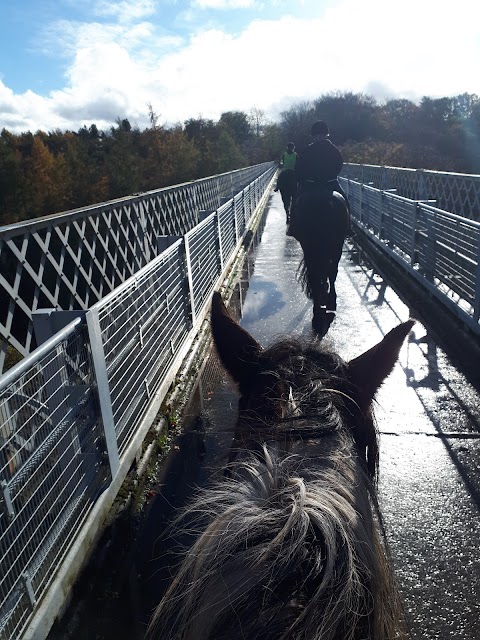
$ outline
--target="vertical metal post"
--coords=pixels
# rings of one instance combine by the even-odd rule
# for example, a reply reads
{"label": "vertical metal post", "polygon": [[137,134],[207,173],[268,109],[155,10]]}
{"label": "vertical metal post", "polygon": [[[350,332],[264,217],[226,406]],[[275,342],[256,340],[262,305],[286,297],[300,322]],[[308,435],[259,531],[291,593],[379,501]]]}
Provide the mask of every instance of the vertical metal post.
{"label": "vertical metal post", "polygon": [[425,182],[423,169],[416,169],[417,183],[417,197],[414,199],[422,200],[426,200],[428,197]]}
{"label": "vertical metal post", "polygon": [[233,202],[233,221],[234,225],[235,241],[235,245],[237,244],[240,236],[239,233],[237,215],[237,206],[238,198],[237,201],[234,197]]}
{"label": "vertical metal post", "polygon": [[[220,216],[218,211],[216,212],[217,230],[217,243],[218,247],[219,257],[220,272],[223,272],[224,262],[223,250],[222,233],[220,221]],[[234,214],[233,199],[232,204],[233,212]]]}
{"label": "vertical metal post", "polygon": [[192,274],[192,270],[190,249],[188,235],[184,236],[184,251],[187,274],[188,289],[191,311],[192,324],[194,324],[196,319],[195,303],[194,294],[194,290]]}
{"label": "vertical metal post", "polygon": [[416,257],[417,253],[416,248],[417,240],[418,208],[418,203],[414,203],[411,208],[412,212],[411,225],[411,240],[410,259],[410,263],[413,267],[417,260]]}
{"label": "vertical metal post", "polygon": [[475,280],[475,289],[474,302],[473,317],[476,322],[478,322],[480,317],[480,233],[479,236],[477,250],[477,260]]}
{"label": "vertical metal post", "polygon": [[430,213],[427,220],[427,245],[428,249],[427,256],[427,271],[426,278],[432,281],[434,280],[436,257],[436,236],[434,220]]}
{"label": "vertical metal post", "polygon": [[383,239],[385,237],[384,220],[384,204],[385,194],[383,190],[380,193],[380,201],[379,222],[379,226],[378,235],[379,239]]}
{"label": "vertical metal post", "polygon": [[194,209],[197,213],[196,214],[196,223],[197,225],[199,221],[198,217],[199,213],[198,204],[198,187],[196,183],[192,184],[193,190],[193,205]]}
{"label": "vertical metal post", "polygon": [[364,222],[363,207],[363,192],[364,190],[363,179],[360,185],[359,202],[359,222],[362,223]]}
{"label": "vertical metal post", "polygon": [[[42,437],[47,437],[46,430],[60,430],[70,412],[75,410],[78,405],[79,399],[84,391],[83,387],[78,384],[72,384],[69,372],[68,360],[64,348],[58,347],[55,354],[42,368],[44,402],[48,408],[49,416],[48,427],[42,428],[44,432]],[[85,315],[85,311],[57,311],[53,309],[39,309],[33,312],[32,317],[37,344],[42,344],[49,339],[75,319]],[[68,463],[75,455],[73,437],[77,432],[75,426],[70,425],[68,438],[61,436],[55,444],[55,454],[58,458],[57,464],[62,473],[68,473]],[[65,480],[66,484],[74,480],[69,473]]]}
{"label": "vertical metal post", "polygon": [[87,326],[96,378],[98,395],[105,437],[111,472],[112,480],[114,479],[118,471],[120,465],[117,439],[116,434],[110,393],[107,370],[101,332],[98,309],[92,308],[86,314]]}
{"label": "vertical metal post", "polygon": [[38,309],[32,312],[32,318],[37,345],[41,345],[68,325],[72,321],[85,315],[85,311],[75,310],[69,311],[65,311],[53,309]]}

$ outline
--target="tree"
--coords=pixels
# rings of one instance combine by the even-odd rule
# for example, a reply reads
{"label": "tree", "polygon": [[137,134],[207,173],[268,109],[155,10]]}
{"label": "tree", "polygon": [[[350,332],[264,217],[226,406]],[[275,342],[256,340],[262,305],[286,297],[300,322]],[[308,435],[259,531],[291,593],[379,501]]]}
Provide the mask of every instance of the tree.
{"label": "tree", "polygon": [[184,123],[184,129],[188,139],[192,141],[199,152],[197,170],[197,177],[203,177],[215,174],[218,167],[215,145],[217,134],[217,128],[213,120],[201,118],[189,119]]}
{"label": "tree", "polygon": [[163,151],[165,155],[165,162],[163,166],[164,173],[162,177],[166,185],[181,183],[193,179],[199,159],[199,152],[194,143],[185,133],[182,127],[178,126],[169,131],[164,140]]}
{"label": "tree", "polygon": [[395,99],[387,102],[382,109],[384,127],[386,139],[395,141],[412,142],[416,140],[417,136],[417,123],[419,108],[416,104],[409,100],[405,99]]}
{"label": "tree", "polygon": [[137,136],[137,132],[132,129],[128,120],[123,120],[117,119],[117,128],[111,127],[111,136],[104,139],[105,147],[105,165],[108,182],[110,186],[110,197],[115,198],[132,194],[140,191],[141,181],[141,167],[136,156],[133,144]]}
{"label": "tree", "polygon": [[248,142],[252,134],[251,127],[251,123],[247,114],[241,111],[229,111],[221,114],[218,125],[225,128],[229,133],[235,142],[241,149],[245,149]]}
{"label": "tree", "polygon": [[235,140],[228,130],[221,128],[216,142],[217,152],[217,166],[216,173],[221,173],[243,167],[248,165],[248,161]]}
{"label": "tree", "polygon": [[315,117],[314,107],[312,102],[304,101],[292,106],[287,110],[281,113],[281,118],[280,127],[284,135],[284,139],[282,149],[290,141],[294,142],[297,148],[301,149],[308,145],[311,140],[310,135],[310,129]]}
{"label": "tree", "polygon": [[6,224],[14,221],[22,216],[22,201],[21,194],[25,187],[25,181],[21,165],[21,155],[16,146],[16,138],[10,133],[7,130],[3,129],[0,135],[0,224]]}
{"label": "tree", "polygon": [[43,215],[54,212],[54,203],[55,199],[54,194],[55,187],[54,178],[54,157],[48,149],[42,138],[44,137],[41,133],[37,133],[34,137],[28,166],[27,177],[30,187],[29,191],[31,196],[30,209],[27,213],[28,217],[34,217]]}
{"label": "tree", "polygon": [[349,92],[341,93],[328,93],[314,101],[315,115],[315,120],[324,120],[328,124],[332,138],[338,144],[342,144],[348,140],[362,141],[372,137],[378,137],[381,133],[377,116],[378,106],[374,97],[363,94],[356,94]]}

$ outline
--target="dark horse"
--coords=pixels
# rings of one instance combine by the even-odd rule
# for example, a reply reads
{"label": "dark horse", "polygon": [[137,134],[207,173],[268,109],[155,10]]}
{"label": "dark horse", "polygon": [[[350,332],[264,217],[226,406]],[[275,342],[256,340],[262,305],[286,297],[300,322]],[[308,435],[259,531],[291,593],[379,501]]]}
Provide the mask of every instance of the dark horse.
{"label": "dark horse", "polygon": [[312,188],[303,189],[297,198],[290,232],[300,242],[303,252],[303,259],[300,269],[300,279],[304,290],[313,303],[312,327],[321,336],[325,335],[335,315],[337,304],[335,284],[344,241],[349,229],[349,213],[347,204],[342,195],[328,186],[316,185]]}
{"label": "dark horse", "polygon": [[296,175],[294,171],[290,169],[285,169],[279,173],[277,181],[277,187],[280,191],[286,214],[287,224],[290,222],[290,217],[292,204],[296,195],[297,185]]}
{"label": "dark horse", "polygon": [[405,638],[403,613],[392,572],[376,490],[378,455],[377,435],[371,407],[375,393],[395,364],[402,344],[414,321],[401,323],[373,348],[348,363],[323,346],[310,346],[289,338],[265,350],[229,316],[218,293],[212,303],[212,331],[219,356],[240,389],[239,416],[227,474],[199,494],[189,509],[189,516],[198,518],[193,528],[199,535],[181,563],[148,628],[148,640],[399,640]]}

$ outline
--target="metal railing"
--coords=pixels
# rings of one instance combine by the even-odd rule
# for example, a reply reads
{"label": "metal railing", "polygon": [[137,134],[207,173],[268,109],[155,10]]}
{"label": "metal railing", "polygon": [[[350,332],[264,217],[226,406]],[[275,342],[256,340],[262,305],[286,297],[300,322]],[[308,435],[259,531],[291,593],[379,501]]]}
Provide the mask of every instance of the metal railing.
{"label": "metal railing", "polygon": [[[97,531],[146,434],[174,377],[205,317],[212,291],[224,278],[242,244],[246,228],[252,224],[261,205],[265,203],[276,169],[272,164],[258,178],[181,237],[160,240],[160,245],[171,244],[120,286],[68,324],[0,378],[0,639],[5,640],[45,636],[62,602],[55,594],[64,598]],[[61,325],[63,317],[71,318],[71,312],[53,312]]]}
{"label": "metal railing", "polygon": [[480,334],[480,223],[439,209],[427,202],[405,198],[393,192],[382,190],[351,180],[340,178],[350,202],[352,219],[359,231],[365,233],[386,253],[395,260],[419,282],[449,308],[475,333]]}
{"label": "metal railing", "polygon": [[90,346],[81,322],[77,319],[29,357],[13,372],[4,376],[0,386],[0,482],[1,486],[0,519],[0,638],[19,638],[22,630],[71,542],[72,533],[80,526],[109,477],[108,461],[104,454],[102,422],[97,410]]}
{"label": "metal railing", "polygon": [[342,177],[375,187],[381,190],[388,190],[395,189],[398,194],[412,200],[435,200],[437,208],[474,220],[480,220],[480,175],[454,173],[429,170],[346,163],[342,170]]}
{"label": "metal railing", "polygon": [[87,309],[135,273],[157,255],[157,237],[161,235],[182,235],[199,223],[202,211],[213,211],[270,168],[273,163],[266,163],[223,174],[67,212],[6,226],[0,228],[0,374],[3,370],[8,349],[15,349],[23,358],[36,347],[32,315],[36,309],[51,308],[66,310]]}

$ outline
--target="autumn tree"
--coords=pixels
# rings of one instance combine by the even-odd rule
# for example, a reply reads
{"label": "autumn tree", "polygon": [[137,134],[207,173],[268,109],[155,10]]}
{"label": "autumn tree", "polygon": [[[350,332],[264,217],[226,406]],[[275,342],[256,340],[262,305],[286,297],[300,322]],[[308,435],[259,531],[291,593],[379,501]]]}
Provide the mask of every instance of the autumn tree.
{"label": "autumn tree", "polygon": [[248,143],[252,136],[252,132],[251,123],[249,117],[245,112],[239,111],[229,111],[221,114],[220,118],[218,123],[219,127],[226,129],[236,144],[242,152],[246,152]]}
{"label": "autumn tree", "polygon": [[25,188],[25,180],[21,165],[21,155],[16,145],[16,138],[8,130],[3,129],[0,135],[0,224],[6,224],[14,221],[21,217],[23,212],[22,192]]}
{"label": "autumn tree", "polygon": [[27,213],[28,218],[55,212],[54,211],[54,203],[55,199],[54,194],[55,189],[54,166],[55,162],[54,157],[44,142],[44,136],[41,132],[37,132],[33,139],[30,157],[27,162],[27,182],[29,186],[30,201]]}
{"label": "autumn tree", "polygon": [[110,198],[116,198],[132,194],[141,190],[141,168],[136,157],[134,144],[135,140],[138,136],[138,132],[132,129],[128,119],[117,119],[117,127],[111,127],[110,136],[105,138],[105,165],[106,173],[110,187]]}

